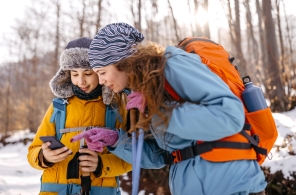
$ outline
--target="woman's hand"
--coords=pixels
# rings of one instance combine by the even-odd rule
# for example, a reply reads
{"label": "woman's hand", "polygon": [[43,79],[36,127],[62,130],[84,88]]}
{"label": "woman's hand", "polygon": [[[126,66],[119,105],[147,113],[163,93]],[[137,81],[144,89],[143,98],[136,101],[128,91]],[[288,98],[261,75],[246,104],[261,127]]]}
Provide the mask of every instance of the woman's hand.
{"label": "woman's hand", "polygon": [[102,128],[97,127],[83,132],[73,137],[72,137],[70,141],[73,142],[77,141],[83,138],[85,138],[85,140],[87,144],[89,149],[94,150],[92,151],[102,152],[104,147],[107,146],[113,146],[117,142],[119,138],[118,133],[116,130],[112,130],[101,127]]}
{"label": "woman's hand", "polygon": [[42,144],[43,156],[46,161],[50,163],[56,163],[62,161],[67,158],[67,156],[71,154],[72,152],[69,148],[65,146],[65,147],[59,149],[53,150],[50,149],[49,146],[52,143],[48,142],[47,142]]}
{"label": "woman's hand", "polygon": [[98,162],[99,160],[97,152],[91,150],[87,148],[83,148],[85,149],[80,149],[79,152],[85,155],[80,155],[79,158],[80,163],[79,163],[81,171],[90,173],[95,171],[97,167],[99,162]]}
{"label": "woman's hand", "polygon": [[139,92],[132,92],[131,94],[127,96],[128,101],[126,107],[127,110],[134,109],[132,108],[136,108],[142,113],[144,113],[146,105],[145,98],[143,94]]}

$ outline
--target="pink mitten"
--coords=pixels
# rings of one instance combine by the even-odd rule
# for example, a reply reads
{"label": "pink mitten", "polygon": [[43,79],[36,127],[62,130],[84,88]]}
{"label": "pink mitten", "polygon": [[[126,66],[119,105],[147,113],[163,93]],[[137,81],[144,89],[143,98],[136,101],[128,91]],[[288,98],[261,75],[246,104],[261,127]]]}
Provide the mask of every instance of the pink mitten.
{"label": "pink mitten", "polygon": [[127,96],[128,100],[129,100],[126,106],[126,109],[129,110],[133,108],[137,108],[142,114],[144,112],[146,105],[145,98],[142,93],[136,92],[135,92],[131,93],[131,94]]}
{"label": "pink mitten", "polygon": [[118,138],[118,133],[116,131],[112,130],[105,130],[103,131],[98,131],[97,134],[92,135],[88,138],[90,139],[92,143],[96,143],[96,142],[100,141],[108,145],[108,146],[112,146],[113,145],[117,142]]}
{"label": "pink mitten", "polygon": [[95,143],[90,142],[86,141],[88,148],[93,151],[102,152],[105,145],[104,143],[99,141]]}
{"label": "pink mitten", "polygon": [[88,130],[89,131],[84,131],[81,133],[71,138],[70,142],[74,142],[79,140],[83,138],[87,139],[89,137],[95,133],[95,132],[90,131]]}
{"label": "pink mitten", "polygon": [[93,128],[89,130],[85,131],[78,135],[74,136],[71,140],[71,142],[81,140],[79,139],[85,138],[87,144],[89,149],[101,152],[105,146],[111,146],[115,144],[119,138],[118,135],[117,131],[108,129],[101,127],[103,128]]}

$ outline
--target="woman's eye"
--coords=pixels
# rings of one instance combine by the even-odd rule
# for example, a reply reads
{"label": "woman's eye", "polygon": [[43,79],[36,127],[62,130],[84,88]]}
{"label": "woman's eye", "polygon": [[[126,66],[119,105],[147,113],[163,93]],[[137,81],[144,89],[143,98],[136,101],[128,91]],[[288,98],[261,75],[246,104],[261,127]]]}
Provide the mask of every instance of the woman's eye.
{"label": "woman's eye", "polygon": [[105,73],[106,72],[103,72],[99,73],[99,75],[104,75]]}

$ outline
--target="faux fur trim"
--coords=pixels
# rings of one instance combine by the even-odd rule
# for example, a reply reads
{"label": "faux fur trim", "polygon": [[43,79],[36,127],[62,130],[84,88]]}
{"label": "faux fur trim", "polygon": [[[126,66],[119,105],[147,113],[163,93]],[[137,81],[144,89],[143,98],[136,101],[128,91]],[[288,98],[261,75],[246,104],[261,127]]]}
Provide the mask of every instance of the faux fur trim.
{"label": "faux fur trim", "polygon": [[60,59],[60,65],[61,69],[65,70],[69,70],[77,68],[87,69],[91,69],[89,62],[88,55],[88,48],[80,48],[76,47],[76,48],[65,49],[61,54]]}
{"label": "faux fur trim", "polygon": [[49,83],[51,89],[55,96],[62,98],[68,98],[74,95],[72,88],[70,73],[70,71],[68,70],[63,70],[60,68],[59,70]]}
{"label": "faux fur trim", "polygon": [[111,90],[110,89],[110,88],[105,86],[104,84],[102,87],[102,95],[103,101],[105,105],[109,105],[112,101],[114,94],[115,93]]}
{"label": "faux fur trim", "polygon": [[49,84],[51,89],[55,96],[62,98],[68,98],[74,95],[72,88],[70,73],[70,70],[73,69],[79,68],[86,69],[91,69],[88,58],[88,49],[86,48],[77,48],[79,47],[75,48],[66,49],[61,53],[60,62],[60,68],[58,72],[56,74],[51,80]]}

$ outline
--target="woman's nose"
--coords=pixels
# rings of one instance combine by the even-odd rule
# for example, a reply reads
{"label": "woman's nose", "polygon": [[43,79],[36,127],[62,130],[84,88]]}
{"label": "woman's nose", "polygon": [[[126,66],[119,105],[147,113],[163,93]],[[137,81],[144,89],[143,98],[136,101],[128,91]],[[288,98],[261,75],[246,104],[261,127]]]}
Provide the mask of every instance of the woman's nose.
{"label": "woman's nose", "polygon": [[106,80],[101,77],[99,77],[99,84],[101,85],[105,84]]}

